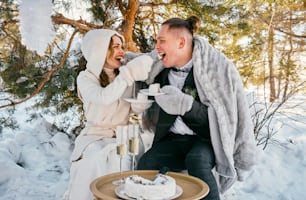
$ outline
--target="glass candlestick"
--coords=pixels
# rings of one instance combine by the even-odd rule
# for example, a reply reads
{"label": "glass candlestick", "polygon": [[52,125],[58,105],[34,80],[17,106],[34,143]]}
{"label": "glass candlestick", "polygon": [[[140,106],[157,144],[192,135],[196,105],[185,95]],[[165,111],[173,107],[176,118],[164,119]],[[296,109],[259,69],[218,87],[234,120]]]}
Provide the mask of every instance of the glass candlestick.
{"label": "glass candlestick", "polygon": [[116,151],[117,155],[121,156],[120,157],[120,176],[121,178],[117,180],[113,181],[114,186],[115,185],[119,185],[124,183],[124,180],[122,176],[122,161],[123,157],[127,154],[127,126],[117,126],[116,131],[116,146],[117,144]]}
{"label": "glass candlestick", "polygon": [[131,124],[130,123],[128,132],[129,148],[129,153],[132,157],[132,169],[134,175],[135,163],[135,156],[139,154],[139,124]]}

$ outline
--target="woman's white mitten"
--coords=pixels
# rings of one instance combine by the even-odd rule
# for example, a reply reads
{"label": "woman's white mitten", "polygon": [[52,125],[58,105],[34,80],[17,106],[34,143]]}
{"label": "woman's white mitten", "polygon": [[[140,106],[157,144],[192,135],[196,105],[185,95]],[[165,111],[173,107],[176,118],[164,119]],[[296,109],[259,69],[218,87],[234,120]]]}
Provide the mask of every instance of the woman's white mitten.
{"label": "woman's white mitten", "polygon": [[126,66],[123,66],[119,68],[120,72],[118,77],[119,77],[126,81],[126,82],[128,86],[132,86],[134,82],[134,79],[130,73],[129,70],[126,69]]}
{"label": "woman's white mitten", "polygon": [[126,66],[124,66],[120,67],[120,72],[126,80],[128,83],[129,86],[131,81],[143,81],[147,79],[148,77],[148,73],[150,72],[153,61],[151,57],[147,55],[141,55],[143,56],[139,56],[132,60],[127,63]]}

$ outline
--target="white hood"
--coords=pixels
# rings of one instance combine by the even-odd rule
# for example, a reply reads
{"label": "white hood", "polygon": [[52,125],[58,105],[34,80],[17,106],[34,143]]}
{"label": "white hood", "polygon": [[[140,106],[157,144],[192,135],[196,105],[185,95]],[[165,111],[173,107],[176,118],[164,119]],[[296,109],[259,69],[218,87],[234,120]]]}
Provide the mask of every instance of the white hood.
{"label": "white hood", "polygon": [[117,35],[122,38],[123,42],[124,41],[124,37],[115,31],[106,29],[95,29],[86,33],[82,41],[82,45],[81,49],[84,56],[87,61],[86,67],[89,72],[93,73],[99,80],[99,76],[103,68],[106,58],[108,49],[111,39],[112,35]]}

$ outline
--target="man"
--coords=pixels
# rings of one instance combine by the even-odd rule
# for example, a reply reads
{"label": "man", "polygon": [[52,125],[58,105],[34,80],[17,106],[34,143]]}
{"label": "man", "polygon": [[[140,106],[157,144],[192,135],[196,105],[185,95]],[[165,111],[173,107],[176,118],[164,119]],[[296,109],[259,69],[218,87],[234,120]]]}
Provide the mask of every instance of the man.
{"label": "man", "polygon": [[[253,134],[253,127],[247,102],[239,74],[232,63],[221,53],[208,44],[205,39],[194,35],[199,19],[193,16],[186,19],[172,18],[164,22],[157,37],[157,42],[155,48],[162,63],[155,61],[148,83],[153,81],[161,84],[163,95],[154,96],[159,110],[152,106],[147,115],[149,119],[156,119],[155,134],[152,146],[141,158],[138,164],[138,169],[160,169],[165,166],[174,171],[179,171],[187,169],[189,174],[197,177],[208,183],[211,192],[203,199],[216,200],[220,199],[219,192],[224,193],[237,179],[242,181],[242,173],[251,169],[255,162],[255,142]],[[211,171],[215,167],[217,180]],[[163,70],[158,69],[162,64]]]}

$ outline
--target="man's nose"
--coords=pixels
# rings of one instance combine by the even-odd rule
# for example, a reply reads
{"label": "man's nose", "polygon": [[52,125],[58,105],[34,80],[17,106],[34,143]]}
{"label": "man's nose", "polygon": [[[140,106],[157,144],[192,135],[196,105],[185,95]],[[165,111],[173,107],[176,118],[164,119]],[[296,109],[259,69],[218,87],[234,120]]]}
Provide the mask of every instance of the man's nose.
{"label": "man's nose", "polygon": [[157,42],[156,41],[155,48],[156,49],[158,50],[160,47],[159,43]]}

